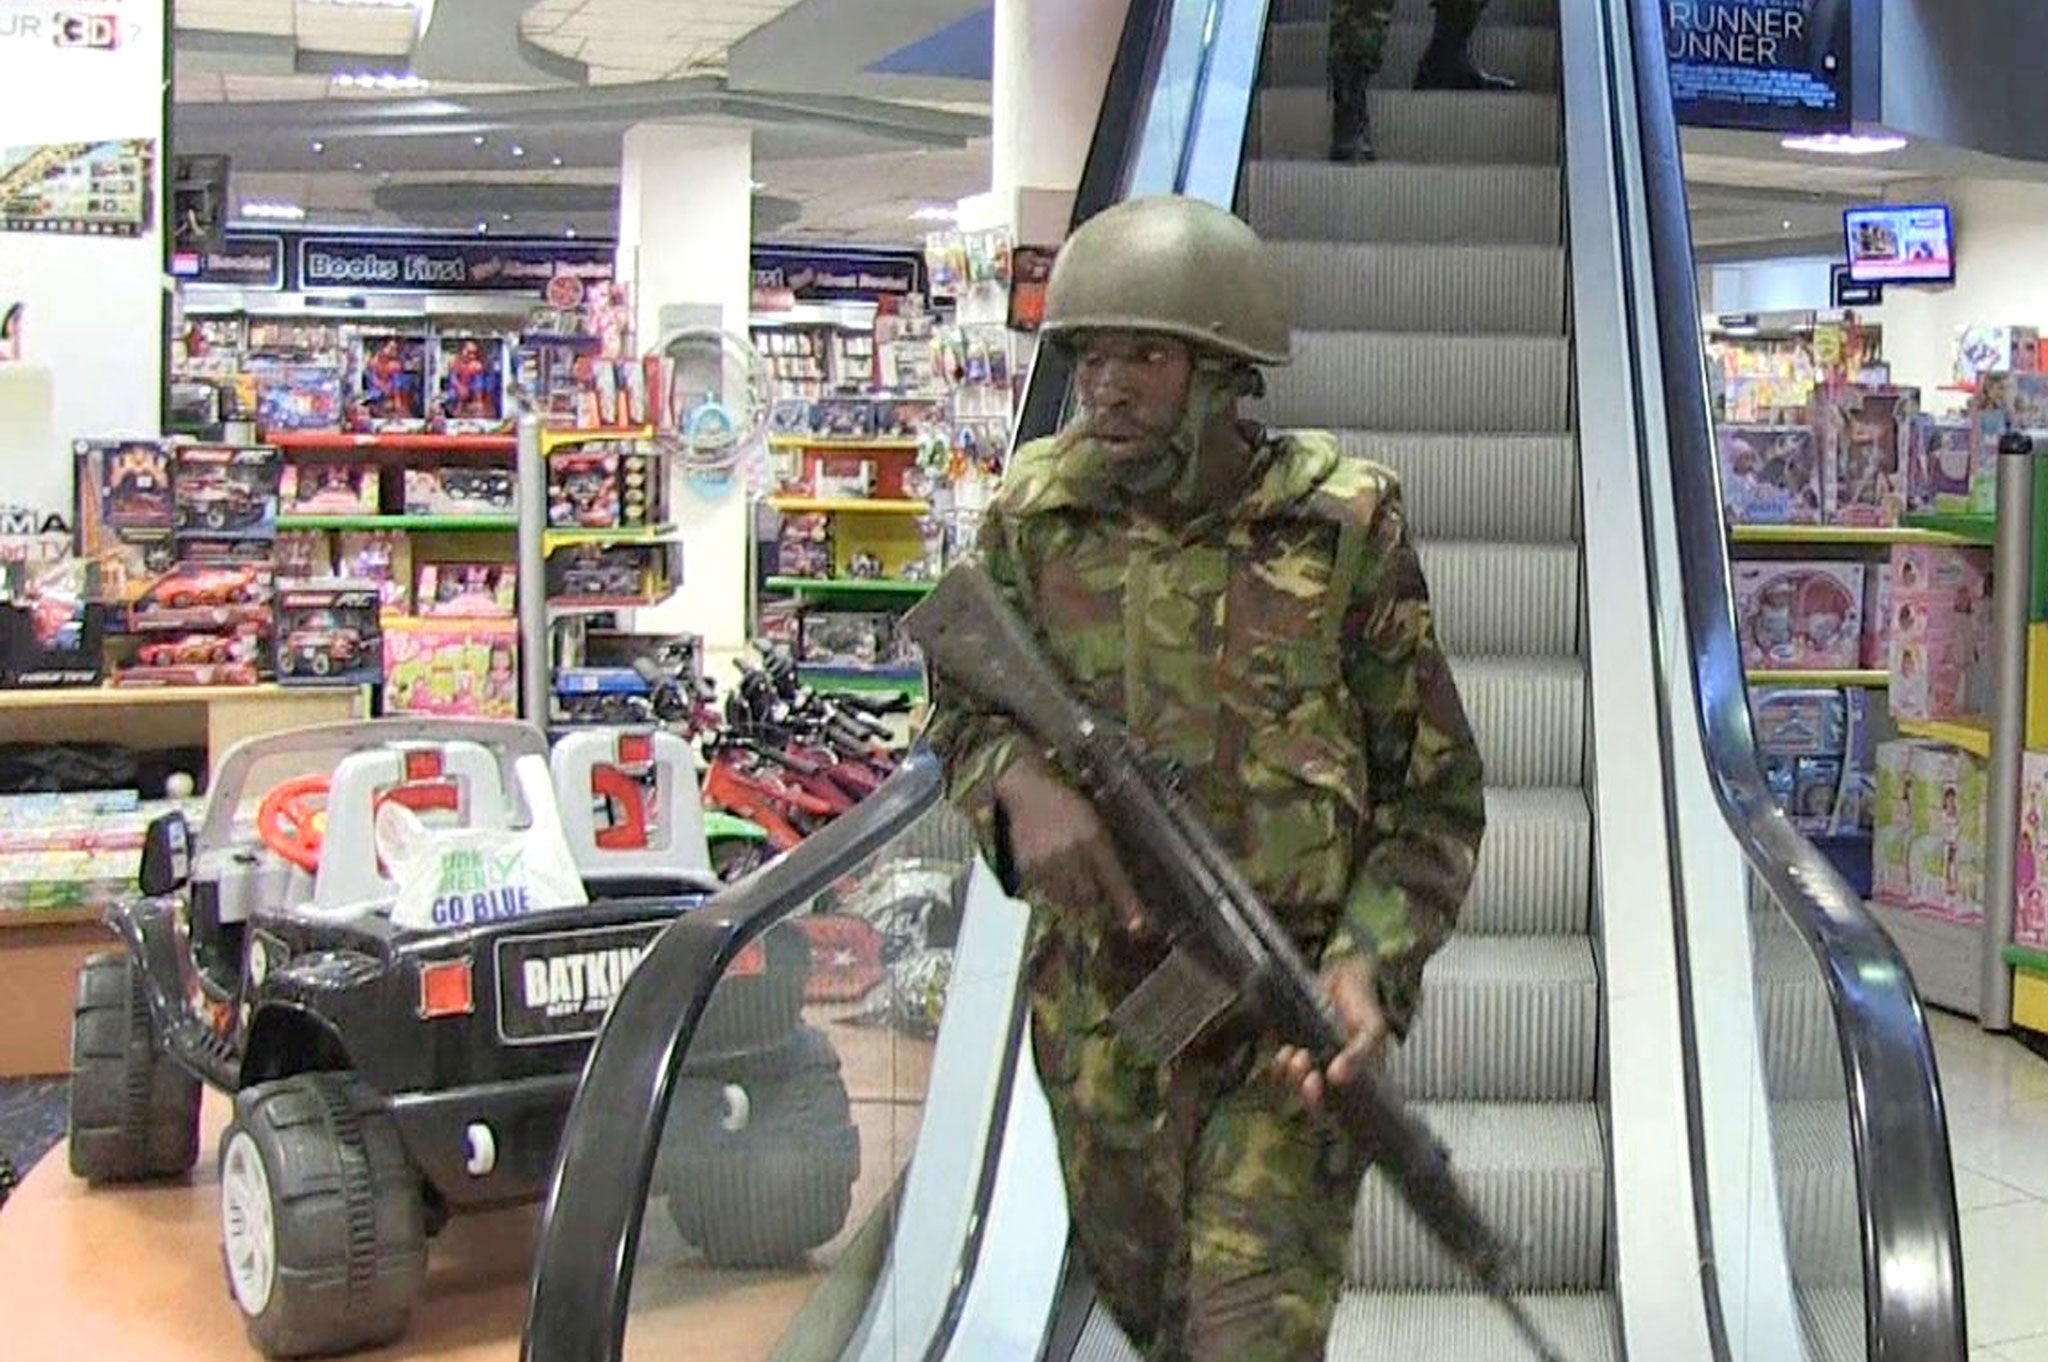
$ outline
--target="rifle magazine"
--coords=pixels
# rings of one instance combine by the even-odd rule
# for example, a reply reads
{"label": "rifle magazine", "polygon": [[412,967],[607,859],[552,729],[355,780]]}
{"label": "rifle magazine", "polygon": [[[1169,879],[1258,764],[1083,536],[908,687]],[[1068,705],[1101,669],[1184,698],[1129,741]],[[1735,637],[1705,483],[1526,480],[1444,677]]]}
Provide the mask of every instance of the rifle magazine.
{"label": "rifle magazine", "polygon": [[1117,1007],[1110,1018],[1114,1029],[1142,1058],[1161,1065],[1175,1058],[1215,1020],[1233,1007],[1238,998],[1235,988],[1186,950],[1177,946]]}

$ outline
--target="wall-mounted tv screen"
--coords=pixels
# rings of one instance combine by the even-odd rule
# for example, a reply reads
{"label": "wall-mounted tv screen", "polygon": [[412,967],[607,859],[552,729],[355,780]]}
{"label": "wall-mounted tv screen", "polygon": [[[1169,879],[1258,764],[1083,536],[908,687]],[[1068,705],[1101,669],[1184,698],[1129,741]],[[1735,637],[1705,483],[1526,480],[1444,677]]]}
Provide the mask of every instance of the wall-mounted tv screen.
{"label": "wall-mounted tv screen", "polygon": [[1890,205],[1846,210],[1844,217],[1850,278],[1858,282],[1898,283],[1954,282],[1955,270],[1950,210],[1946,204],[1925,205]]}

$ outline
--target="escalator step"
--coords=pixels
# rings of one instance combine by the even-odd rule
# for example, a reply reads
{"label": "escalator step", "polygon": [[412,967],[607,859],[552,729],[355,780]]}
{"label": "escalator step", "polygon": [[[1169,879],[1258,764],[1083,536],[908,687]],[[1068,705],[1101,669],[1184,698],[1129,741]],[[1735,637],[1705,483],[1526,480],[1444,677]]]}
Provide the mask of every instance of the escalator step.
{"label": "escalator step", "polygon": [[[1561,133],[1557,95],[1525,92],[1507,94],[1440,91],[1376,90],[1369,99],[1373,146],[1381,163],[1560,165]],[[1332,105],[1326,90],[1314,86],[1265,90],[1258,98],[1253,119],[1251,154],[1263,160],[1325,159],[1330,147]]]}
{"label": "escalator step", "polygon": [[[1326,1356],[1330,1362],[1491,1362],[1525,1358],[1529,1352],[1504,1315],[1481,1292],[1381,1294],[1349,1293],[1339,1303]],[[1567,1362],[1621,1362],[1617,1320],[1613,1300],[1603,1292],[1519,1294],[1540,1333]]]}
{"label": "escalator step", "polygon": [[1769,1094],[1775,1099],[1839,1097],[1845,1090],[1845,1079],[1835,1023],[1822,975],[1806,944],[1774,909],[1752,915],[1758,982],[1759,1016]]}
{"label": "escalator step", "polygon": [[1507,658],[1452,657],[1449,663],[1483,759],[1488,787],[1579,786],[1583,782],[1584,710],[1584,670],[1576,660],[1568,658]]}
{"label": "escalator step", "polygon": [[1810,1362],[1865,1362],[1869,1355],[1866,1328],[1865,1293],[1860,1283],[1856,1285],[1819,1288],[1800,1288],[1797,1293]]}
{"label": "escalator step", "polygon": [[1559,935],[1585,932],[1590,864],[1591,820],[1584,793],[1576,787],[1554,789],[1489,789],[1486,793],[1487,826],[1474,879],[1458,924],[1460,933],[1506,935]]}
{"label": "escalator step", "polygon": [[1566,270],[1561,246],[1439,246],[1430,244],[1295,241],[1275,243],[1270,252],[1292,284],[1298,324],[1307,329],[1352,329],[1383,332],[1468,332],[1562,336],[1565,324]]}
{"label": "escalator step", "polygon": [[1569,343],[1561,336],[1456,335],[1325,330],[1296,332],[1293,363],[1271,372],[1260,412],[1273,424],[1290,427],[1343,427],[1471,433],[1563,433],[1569,420]]}
{"label": "escalator step", "polygon": [[[1481,25],[1538,25],[1555,29],[1558,22],[1558,0],[1493,0],[1482,13]],[[1272,0],[1268,17],[1268,25],[1310,21],[1326,21],[1329,16],[1329,0]],[[1431,20],[1433,0],[1394,0],[1390,7],[1394,20],[1421,23]]]}
{"label": "escalator step", "polygon": [[1431,960],[1425,972],[1422,999],[1408,1040],[1393,1053],[1388,1072],[1400,1089],[1422,1100],[1573,1102],[1593,1100],[1598,1034],[1599,986],[1590,943],[1581,936],[1479,936],[1455,934]]}
{"label": "escalator step", "polygon": [[1469,435],[1341,430],[1335,432],[1346,453],[1387,466],[1401,477],[1406,517],[1413,533],[1424,538],[1475,539],[1521,543],[1577,540],[1579,527],[1576,445],[1572,436]]}
{"label": "escalator step", "polygon": [[1580,558],[1575,544],[1532,545],[1440,540],[1418,543],[1417,550],[1429,586],[1436,629],[1442,646],[1454,653],[1495,656],[1574,655],[1578,649]]}
{"label": "escalator step", "polygon": [[1840,1099],[1771,1103],[1770,1111],[1780,1203],[1783,1208],[1788,1256],[1796,1282],[1803,1287],[1839,1287],[1862,1281],[1860,1216],[1847,1107]]}
{"label": "escalator step", "polygon": [[[1518,1249],[1512,1280],[1521,1289],[1594,1290],[1604,1282],[1607,1199],[1606,1156],[1596,1103],[1473,1103],[1417,1103],[1416,1113],[1444,1144],[1459,1182],[1484,1218]],[[1385,1178],[1374,1171],[1364,1182],[1355,1226],[1350,1271],[1354,1282],[1379,1290],[1450,1290],[1469,1285],[1469,1275],[1437,1243]]]}
{"label": "escalator step", "polygon": [[[1480,66],[1516,81],[1525,91],[1552,92],[1559,90],[1558,35],[1553,27],[1483,22],[1474,37],[1473,51]],[[1309,86],[1321,90],[1327,85],[1328,22],[1319,20],[1269,25],[1262,82],[1267,87]],[[1432,30],[1427,21],[1397,20],[1389,26],[1381,69],[1372,80],[1375,88],[1408,88]]]}
{"label": "escalator step", "polygon": [[1252,161],[1246,166],[1244,203],[1247,220],[1267,239],[1558,245],[1562,242],[1562,177],[1554,167],[1405,165],[1390,163],[1344,166],[1302,161]]}

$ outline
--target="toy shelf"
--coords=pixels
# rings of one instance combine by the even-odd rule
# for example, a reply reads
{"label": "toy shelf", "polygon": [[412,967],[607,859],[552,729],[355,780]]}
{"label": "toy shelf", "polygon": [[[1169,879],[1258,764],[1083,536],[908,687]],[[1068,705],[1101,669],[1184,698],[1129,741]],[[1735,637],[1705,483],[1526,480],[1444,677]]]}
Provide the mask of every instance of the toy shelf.
{"label": "toy shelf", "polygon": [[860,597],[891,596],[922,597],[932,590],[934,584],[930,582],[883,579],[851,579],[845,578],[817,579],[775,576],[766,579],[765,586],[770,590],[805,597]]}
{"label": "toy shelf", "polygon": [[1908,513],[1901,518],[1905,527],[1937,532],[1950,536],[1946,542],[1988,547],[1995,543],[1996,516],[1991,515],[1921,513]]}
{"label": "toy shelf", "polygon": [[622,442],[651,440],[655,433],[653,426],[628,426],[572,429],[545,429],[540,432],[540,445],[544,456],[564,447],[587,443],[618,441]]}
{"label": "toy shelf", "polygon": [[1981,541],[1945,530],[1912,526],[1882,527],[1857,527],[1810,525],[1737,525],[1730,528],[1730,541],[1739,544],[1795,545],[1890,545],[1894,544],[1971,545]]}
{"label": "toy shelf", "polygon": [[854,498],[806,498],[770,497],[767,504],[776,512],[784,514],[823,513],[922,515],[929,513],[930,503],[923,500],[889,500]]}
{"label": "toy shelf", "polygon": [[1989,758],[1992,738],[1990,720],[1984,716],[1950,720],[1921,720],[1899,719],[1894,722],[1902,735],[1940,742],[1971,753],[1980,758]]}
{"label": "toy shelf", "polygon": [[0,930],[45,927],[57,927],[101,924],[105,916],[104,909],[86,907],[77,908],[13,909],[0,910]]}
{"label": "toy shelf", "polygon": [[422,515],[394,514],[389,515],[333,516],[310,516],[282,515],[277,518],[277,527],[282,530],[327,530],[394,529],[421,531],[510,531],[517,527],[517,516],[498,516]]}
{"label": "toy shelf", "polygon": [[267,432],[263,442],[286,451],[317,452],[349,452],[379,450],[398,452],[462,452],[510,454],[516,451],[516,441],[513,435],[440,435],[424,433],[299,432]]}
{"label": "toy shelf", "polygon": [[548,611],[556,615],[609,613],[617,611],[654,608],[664,603],[666,597],[652,596],[570,596],[566,597],[549,597],[546,602]]}
{"label": "toy shelf", "polygon": [[921,446],[919,441],[907,438],[811,437],[787,435],[779,435],[770,438],[770,448],[786,450],[836,450],[892,452],[914,452]]}
{"label": "toy shelf", "polygon": [[1746,672],[1748,683],[1753,686],[1825,686],[1883,688],[1889,685],[1889,672],[1885,670],[1852,669],[1844,670],[1757,669]]}
{"label": "toy shelf", "polygon": [[677,527],[673,524],[643,527],[581,528],[576,527],[550,528],[543,531],[543,553],[551,553],[559,547],[592,544],[611,546],[656,545],[677,541]]}

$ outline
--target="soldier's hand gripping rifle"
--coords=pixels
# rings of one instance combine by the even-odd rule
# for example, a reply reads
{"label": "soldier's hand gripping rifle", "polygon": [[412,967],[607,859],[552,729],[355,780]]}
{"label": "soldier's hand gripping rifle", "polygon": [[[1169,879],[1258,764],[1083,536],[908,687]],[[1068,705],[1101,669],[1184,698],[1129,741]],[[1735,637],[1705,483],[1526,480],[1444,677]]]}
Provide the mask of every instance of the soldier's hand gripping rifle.
{"label": "soldier's hand gripping rifle", "polygon": [[[1297,948],[1181,794],[1149,765],[1124,732],[1071,698],[1031,632],[983,569],[971,562],[950,570],[930,595],[904,618],[936,677],[1017,721],[1090,800],[1158,920],[1152,924],[1165,942],[1164,959],[1112,1014],[1115,1029],[1140,1052],[1163,1061],[1179,1052],[1217,1018],[1238,1007],[1272,1027],[1282,1043],[1305,1048],[1324,1069],[1348,1041],[1344,1028]],[[1328,1085],[1325,1102],[1332,1115],[1360,1141],[1425,1226],[1506,1311],[1517,1331],[1543,1362],[1558,1362],[1507,1285],[1507,1252],[1453,1179],[1442,1147],[1382,1078],[1361,1072],[1343,1085]]]}

